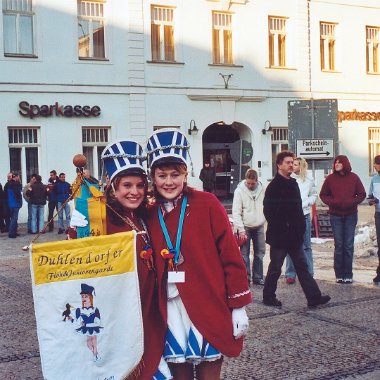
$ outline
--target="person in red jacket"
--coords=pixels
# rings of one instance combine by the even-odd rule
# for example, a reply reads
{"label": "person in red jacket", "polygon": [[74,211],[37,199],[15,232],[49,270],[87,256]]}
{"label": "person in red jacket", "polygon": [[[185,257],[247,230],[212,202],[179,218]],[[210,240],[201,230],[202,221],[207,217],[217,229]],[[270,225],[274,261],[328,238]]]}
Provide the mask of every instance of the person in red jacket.
{"label": "person in red jacket", "polygon": [[147,202],[147,191],[148,185],[147,176],[142,164],[144,157],[142,147],[136,142],[129,140],[125,141],[117,141],[108,145],[102,152],[102,157],[110,183],[106,190],[107,208],[106,220],[107,224],[107,234],[111,234],[134,230],[138,233],[136,237],[137,263],[144,333],[144,351],[141,365],[134,379],[143,380],[161,379],[163,380],[172,379],[169,369],[162,356],[165,340],[166,324],[158,309],[158,293],[154,257],[147,228],[144,219],[145,210]]}
{"label": "person in red jacket", "polygon": [[348,158],[344,155],[339,155],[334,159],[333,166],[333,173],[327,176],[322,186],[320,193],[320,198],[325,204],[329,206],[330,221],[333,233],[335,247],[334,252],[334,269],[337,283],[344,283],[351,284],[353,280],[353,273],[352,268],[354,252],[354,246],[355,230],[358,218],[358,213],[357,206],[366,198],[366,193],[363,185],[359,177],[353,172]]}
{"label": "person in red jacket", "polygon": [[210,193],[198,191],[187,186],[187,165],[186,161],[189,145],[186,138],[180,131],[172,129],[161,129],[148,138],[147,155],[156,201],[147,220],[153,248],[156,253],[156,268],[160,290],[160,307],[167,319],[168,326],[164,356],[175,379],[194,380],[194,364],[198,380],[219,380],[220,376],[223,356],[238,356],[242,349],[244,335],[248,327],[248,319],[244,308],[252,299],[248,284],[245,266],[233,234],[227,214],[224,208],[214,195]]}

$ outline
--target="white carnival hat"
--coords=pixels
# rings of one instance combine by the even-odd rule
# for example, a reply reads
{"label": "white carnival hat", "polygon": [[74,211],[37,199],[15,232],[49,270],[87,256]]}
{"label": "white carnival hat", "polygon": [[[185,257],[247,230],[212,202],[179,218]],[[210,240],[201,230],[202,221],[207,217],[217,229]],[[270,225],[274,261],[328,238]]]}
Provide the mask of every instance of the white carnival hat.
{"label": "white carnival hat", "polygon": [[143,154],[143,149],[140,144],[132,140],[118,140],[111,143],[102,151],[101,158],[104,163],[105,169],[109,177],[110,181],[119,173],[125,170],[129,170],[131,173],[140,174],[147,174],[143,166],[143,162],[146,158]]}

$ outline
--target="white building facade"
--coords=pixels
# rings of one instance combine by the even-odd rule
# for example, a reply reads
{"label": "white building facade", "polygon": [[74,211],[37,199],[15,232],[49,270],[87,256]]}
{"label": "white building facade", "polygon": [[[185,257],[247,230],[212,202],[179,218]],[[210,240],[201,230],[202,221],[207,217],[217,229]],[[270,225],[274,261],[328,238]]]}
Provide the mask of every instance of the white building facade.
{"label": "white building facade", "polygon": [[[168,0],[162,1],[104,0],[2,0],[0,56],[0,134],[2,184],[10,170],[20,172],[24,185],[32,173],[40,173],[46,183],[50,170],[66,172],[68,182],[74,180],[75,170],[72,161],[73,155],[84,152],[94,177],[101,177],[100,153],[109,142],[122,138],[131,138],[143,143],[154,130],[161,127],[178,128],[188,135],[195,177],[190,179],[191,184],[200,188],[198,176],[205,160],[210,160],[217,170],[217,196],[229,197],[247,167],[255,167],[264,183],[274,175],[274,154],[288,146],[288,102],[297,99],[338,99],[338,152],[347,155],[367,188],[373,171],[373,156],[380,153],[380,6],[379,0],[294,0],[282,1]],[[316,174],[320,186],[326,171]],[[199,133],[189,132],[195,125]]]}

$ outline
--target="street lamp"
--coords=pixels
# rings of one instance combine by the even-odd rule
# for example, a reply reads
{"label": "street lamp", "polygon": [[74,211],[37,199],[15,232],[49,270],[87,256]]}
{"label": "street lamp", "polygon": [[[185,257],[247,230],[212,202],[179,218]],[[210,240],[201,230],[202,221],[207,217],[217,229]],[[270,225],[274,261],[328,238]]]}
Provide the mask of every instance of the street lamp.
{"label": "street lamp", "polygon": [[271,124],[269,120],[266,120],[264,124],[264,127],[261,132],[262,132],[263,135],[267,135],[265,134],[271,135],[273,134],[273,130]]}
{"label": "street lamp", "polygon": [[192,119],[190,122],[190,126],[188,130],[188,134],[191,135],[195,135],[193,136],[197,135],[199,130],[198,129],[196,126],[195,121]]}

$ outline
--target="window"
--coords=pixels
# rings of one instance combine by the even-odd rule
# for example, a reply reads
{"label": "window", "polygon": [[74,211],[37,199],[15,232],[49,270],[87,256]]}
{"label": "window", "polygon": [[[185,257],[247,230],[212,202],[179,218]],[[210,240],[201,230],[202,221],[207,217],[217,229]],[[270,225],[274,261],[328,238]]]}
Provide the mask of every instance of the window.
{"label": "window", "polygon": [[372,175],[377,174],[375,173],[374,164],[374,158],[375,156],[380,154],[380,127],[372,127],[368,129],[368,133],[369,155],[369,174]]}
{"label": "window", "polygon": [[330,23],[320,22],[320,40],[321,70],[327,71],[331,71],[335,70],[335,57],[336,39],[335,35],[336,31],[336,24]]}
{"label": "window", "polygon": [[380,73],[379,60],[379,56],[380,48],[379,50],[380,38],[380,27],[372,27],[366,26],[366,56],[367,68],[366,66],[367,73]]}
{"label": "window", "polygon": [[286,67],[286,23],[287,19],[279,17],[271,17],[270,15],[269,20],[269,67]]}
{"label": "window", "polygon": [[213,57],[213,64],[233,64],[232,45],[232,15],[227,13],[217,12],[213,12],[212,17],[212,35]]}
{"label": "window", "polygon": [[109,143],[110,131],[110,127],[83,127],[82,132],[82,136],[83,154],[86,156],[87,160],[86,168],[90,170],[92,176],[96,177],[101,180],[103,174],[102,171],[101,154],[104,149]]}
{"label": "window", "polygon": [[96,0],[91,1],[78,1],[78,44],[79,58],[91,58],[100,59],[105,58],[105,41],[104,18],[104,1]]}
{"label": "window", "polygon": [[8,127],[8,134],[9,154],[10,162],[10,171],[19,173],[22,181],[28,182],[32,174],[39,173],[38,155],[39,151],[39,144],[38,140],[39,136],[39,132],[38,128],[18,128]]}
{"label": "window", "polygon": [[175,61],[174,42],[174,24],[173,19],[174,13],[174,9],[165,7],[155,6],[151,6],[151,38],[152,60],[155,61]]}
{"label": "window", "polygon": [[33,35],[33,21],[34,16],[32,4],[32,0],[2,0],[3,8],[3,29],[4,51],[4,55],[27,55],[31,56],[34,54]]}
{"label": "window", "polygon": [[272,145],[272,173],[273,177],[277,172],[276,159],[277,154],[281,152],[281,151],[288,150],[288,128],[284,127],[275,127],[277,128],[272,128],[273,132],[272,137],[271,147]]}

